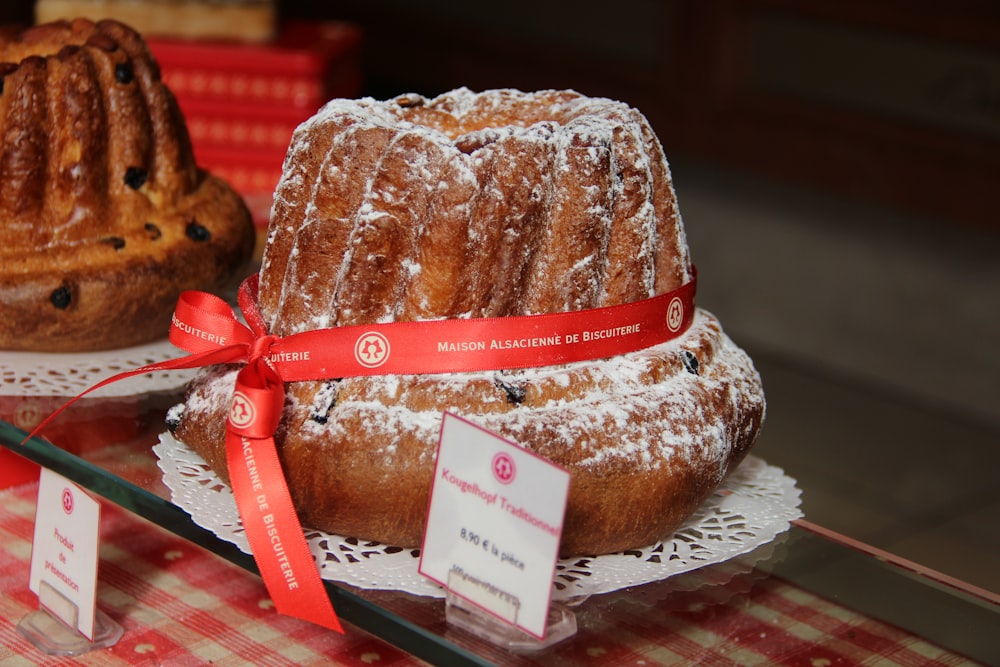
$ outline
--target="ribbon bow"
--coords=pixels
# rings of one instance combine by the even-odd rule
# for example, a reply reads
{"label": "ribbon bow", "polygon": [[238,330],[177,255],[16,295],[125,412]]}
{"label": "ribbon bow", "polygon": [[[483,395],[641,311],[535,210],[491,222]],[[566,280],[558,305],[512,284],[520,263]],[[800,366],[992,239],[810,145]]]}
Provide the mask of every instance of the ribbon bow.
{"label": "ribbon bow", "polygon": [[186,357],[155,363],[110,377],[70,400],[36,427],[30,437],[39,431],[65,408],[92,391],[115,381],[155,371],[185,369],[228,363],[245,363],[238,374],[227,422],[226,453],[231,485],[252,552],[266,587],[279,613],[307,620],[342,633],[343,629],[323,585],[293,505],[277,453],[273,436],[281,416],[284,399],[284,381],[268,357],[279,337],[269,334],[256,306],[258,278],[255,274],[242,283],[238,293],[238,303],[248,325],[241,323],[227,303],[216,296],[202,292],[188,291],[181,294],[173,316],[169,336],[170,342],[192,354]]}
{"label": "ribbon bow", "polygon": [[242,283],[238,292],[238,304],[248,324],[242,324],[227,303],[214,295],[202,292],[188,291],[181,294],[171,323],[169,342],[193,354],[179,361],[186,367],[198,367],[223,363],[245,363],[237,376],[234,398],[230,408],[227,430],[238,436],[257,439],[271,438],[280,420],[284,399],[284,378],[270,359],[272,347],[283,339],[267,332],[267,328],[257,308],[258,278],[256,273]]}

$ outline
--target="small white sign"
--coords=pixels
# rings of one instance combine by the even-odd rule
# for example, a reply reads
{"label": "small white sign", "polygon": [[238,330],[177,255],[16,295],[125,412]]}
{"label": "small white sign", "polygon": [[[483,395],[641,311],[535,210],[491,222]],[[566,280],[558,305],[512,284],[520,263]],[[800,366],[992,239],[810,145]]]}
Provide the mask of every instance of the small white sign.
{"label": "small white sign", "polygon": [[38,595],[40,605],[64,622],[68,626],[77,630],[89,640],[94,641],[95,627],[100,504],[74,483],[43,467],[40,475],[29,581],[29,588]]}
{"label": "small white sign", "polygon": [[551,462],[457,416],[445,412],[442,428],[425,534],[418,572],[483,610],[539,639],[544,639],[570,479],[569,473]]}

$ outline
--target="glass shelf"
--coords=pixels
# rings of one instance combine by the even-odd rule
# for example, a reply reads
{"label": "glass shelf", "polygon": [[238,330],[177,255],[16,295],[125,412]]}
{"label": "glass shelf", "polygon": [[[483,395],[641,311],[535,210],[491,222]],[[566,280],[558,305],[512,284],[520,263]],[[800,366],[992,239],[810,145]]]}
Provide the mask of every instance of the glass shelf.
{"label": "glass shelf", "polygon": [[[942,577],[826,531],[805,521],[797,521],[785,535],[755,553],[658,582],[589,598],[574,609],[581,635],[592,637],[621,630],[614,621],[619,610],[628,605],[629,615],[654,618],[677,613],[669,601],[682,599],[689,590],[719,590],[719,598],[741,594],[737,581],[750,586],[774,578],[871,618],[902,629],[933,644],[987,664],[1000,664],[1000,647],[992,635],[1000,624],[1000,597]],[[73,405],[43,432],[46,439],[33,438],[20,445],[28,430],[66,399],[0,396],[0,445],[58,473],[114,503],[250,571],[257,572],[253,558],[195,524],[187,513],[171,503],[152,449],[164,427],[166,410],[181,399],[178,391],[122,398],[84,399]],[[394,591],[362,590],[325,581],[337,614],[344,620],[432,664],[462,665],[573,664],[575,637],[533,656],[519,656],[502,650],[446,623],[444,599],[421,597]],[[718,652],[737,648],[735,638],[719,638]]]}

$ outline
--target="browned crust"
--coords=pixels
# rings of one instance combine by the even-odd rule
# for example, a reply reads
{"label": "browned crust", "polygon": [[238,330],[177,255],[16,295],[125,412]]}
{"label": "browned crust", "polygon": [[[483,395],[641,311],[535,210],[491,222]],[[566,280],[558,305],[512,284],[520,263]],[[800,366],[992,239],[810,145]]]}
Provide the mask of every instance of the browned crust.
{"label": "browned crust", "polygon": [[145,343],[165,336],[178,295],[185,289],[218,290],[237,277],[252,255],[255,234],[250,213],[241,198],[226,183],[197,169],[184,120],[174,97],[161,81],[159,68],[139,33],[120,22],[79,20],[52,23],[0,34],[0,253],[0,349],[57,352],[108,349]]}
{"label": "browned crust", "polygon": [[[520,378],[533,405],[511,404],[487,376],[442,378],[413,376],[395,378],[395,399],[342,387],[322,429],[311,423],[317,392],[330,390],[323,382],[289,383],[285,416],[275,440],[295,504],[304,526],[405,547],[418,547],[422,539],[437,443],[436,430],[416,426],[427,415],[439,415],[443,405],[572,471],[571,486],[561,545],[562,555],[601,554],[646,546],[669,536],[712,493],[752,446],[765,416],[761,381],[746,355],[722,334],[713,317],[704,313],[704,324],[681,342],[627,355],[634,361],[640,357],[651,371],[637,379],[617,380],[596,364],[579,364],[569,371],[570,384],[545,371],[528,371]],[[233,380],[232,368],[216,368],[194,382],[174,434],[202,456],[223,479],[228,481],[225,459],[225,392]],[[576,417],[594,408],[597,400],[612,400],[631,414],[627,421],[598,417],[583,424]],[[698,375],[687,370],[682,360],[686,350],[700,359]],[[608,452],[606,459],[594,464],[594,452]],[[365,384],[363,379],[341,381],[341,385]],[[638,445],[632,455],[622,445]],[[567,438],[566,425],[578,424]],[[434,397],[423,404],[415,397]]]}
{"label": "browned crust", "polygon": [[[277,335],[359,323],[579,311],[632,302],[676,289],[691,278],[688,250],[663,152],[644,117],[619,102],[587,99],[571,91],[491,91],[481,94],[461,89],[431,100],[409,95],[388,102],[333,100],[295,132],[277,191],[262,264],[260,310],[270,330]],[[764,415],[761,382],[748,357],[725,337],[714,317],[702,311],[686,335],[665,345],[611,359],[560,367],[507,372],[346,379],[287,384],[285,413],[275,439],[295,504],[305,526],[406,547],[418,546],[422,538],[442,412],[454,412],[570,470],[572,479],[561,548],[564,554],[598,554],[645,546],[668,535],[716,488],[752,445]],[[214,369],[193,381],[175,432],[226,479],[224,423],[234,380],[232,369]]]}
{"label": "browned crust", "polygon": [[[221,290],[242,273],[251,257],[255,238],[252,220],[243,200],[225,182],[207,175],[200,188],[188,197],[175,211],[135,222],[128,234],[116,237],[125,244],[117,248],[118,240],[98,242],[71,248],[42,249],[18,262],[8,261],[0,269],[0,349],[53,352],[82,351],[122,348],[166,337],[170,318],[181,292],[188,289]],[[67,307],[56,307],[62,296],[68,295]],[[207,240],[197,228],[188,229],[195,224],[207,231]]]}

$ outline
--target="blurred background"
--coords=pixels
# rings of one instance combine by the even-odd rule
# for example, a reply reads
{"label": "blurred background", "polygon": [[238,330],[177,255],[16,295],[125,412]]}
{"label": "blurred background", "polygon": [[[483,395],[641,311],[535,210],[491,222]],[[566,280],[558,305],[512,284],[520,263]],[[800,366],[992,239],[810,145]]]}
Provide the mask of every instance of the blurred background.
{"label": "blurred background", "polygon": [[119,16],[144,32],[187,116],[199,162],[229,178],[245,195],[263,226],[290,131],[329,97],[367,95],[385,99],[409,91],[432,96],[456,87],[567,88],[626,101],[646,114],[666,149],[699,278],[699,304],[719,316],[728,333],[750,352],[764,379],[769,415],[756,452],[798,479],[807,519],[992,591],[1000,592],[1000,351],[1000,4],[989,0],[620,0],[616,2],[535,0],[477,3],[437,0],[364,2],[43,0],[0,6],[0,22],[25,24],[58,16]]}

